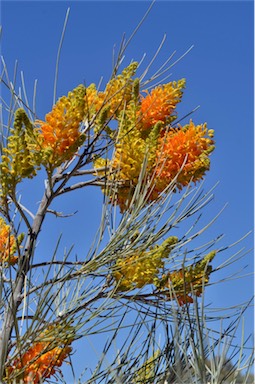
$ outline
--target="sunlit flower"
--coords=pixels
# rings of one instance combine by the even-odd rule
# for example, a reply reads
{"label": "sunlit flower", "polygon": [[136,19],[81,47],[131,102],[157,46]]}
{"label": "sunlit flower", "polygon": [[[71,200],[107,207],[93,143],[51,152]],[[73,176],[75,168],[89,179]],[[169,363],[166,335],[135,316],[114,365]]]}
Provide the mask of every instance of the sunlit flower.
{"label": "sunlit flower", "polygon": [[180,79],[182,80],[172,82],[159,86],[155,87],[151,92],[145,91],[148,94],[146,96],[141,98],[141,110],[140,115],[142,123],[143,129],[147,129],[153,126],[158,122],[162,122],[163,124],[171,122],[172,115],[176,108],[177,103],[181,101],[182,94],[182,90],[185,86],[185,79]]}
{"label": "sunlit flower", "polygon": [[[145,155],[147,145],[146,141],[142,138],[141,133],[136,127],[136,112],[135,114],[136,105],[132,102],[127,106],[126,110],[122,112],[119,123],[119,130],[115,145],[115,149],[111,160],[106,160],[109,167],[109,171],[107,175],[108,181],[112,182],[113,189],[111,192],[111,199],[115,201],[120,207],[121,211],[123,211],[128,207],[139,178]],[[97,159],[95,163],[95,167],[101,167],[104,160],[102,159]],[[155,149],[157,144],[157,139],[155,142]],[[103,191],[107,194],[107,189]]]}
{"label": "sunlit flower", "polygon": [[120,291],[125,291],[136,288],[141,288],[148,284],[153,284],[156,277],[160,270],[164,265],[164,261],[169,255],[172,249],[178,240],[176,237],[170,237],[159,246],[157,245],[150,250],[146,252],[146,251],[135,254],[129,257],[117,260],[114,270],[113,275],[117,283],[117,289]]}
{"label": "sunlit flower", "polygon": [[[139,91],[139,79],[132,80],[131,76],[137,67],[130,65],[118,76],[112,79],[107,85],[104,93],[105,103],[108,97],[110,107],[105,109],[106,115],[111,111],[111,117],[116,117],[118,125],[118,137],[113,137],[115,141],[115,149],[111,160],[106,160],[109,169],[104,174],[108,182],[113,182],[109,188],[103,187],[103,192],[109,196],[112,202],[116,203],[122,212],[129,208],[136,188],[140,182],[140,195],[144,192],[146,201],[153,201],[174,181],[174,187],[181,189],[192,181],[196,182],[202,179],[205,173],[210,167],[209,154],[214,150],[213,130],[207,130],[206,124],[195,126],[192,121],[184,127],[172,128],[167,125],[177,116],[173,115],[177,103],[181,101],[182,90],[185,86],[185,79],[156,87],[145,97],[141,97]],[[87,97],[90,103],[98,107],[103,101],[97,93],[95,87],[90,86]],[[125,98],[122,93],[123,89],[129,95]],[[101,125],[99,131],[105,130],[105,126]],[[143,168],[143,180],[140,174]]]}
{"label": "sunlit flower", "polygon": [[120,125],[118,138],[112,160],[109,164],[113,175],[108,179],[119,183],[115,188],[114,201],[119,205],[121,212],[127,209],[130,205],[134,191],[139,181],[142,168],[145,167],[143,186],[145,186],[147,178],[149,180],[150,176],[156,156],[156,151],[158,144],[158,138],[160,130],[160,124],[155,125],[146,137],[143,137],[142,133],[136,126],[136,117],[135,112],[136,106],[133,102],[126,110]]}
{"label": "sunlit flower", "polygon": [[0,217],[0,265],[12,265],[16,263],[18,259],[19,258],[13,254],[16,252],[16,243],[14,235],[11,234],[11,231],[10,226],[5,223],[4,219]]}
{"label": "sunlit flower", "polygon": [[[122,212],[128,207],[134,191],[134,189],[137,184],[144,156],[144,142],[137,137],[127,136],[121,140],[116,146],[112,161],[101,159],[97,159],[94,164],[95,168],[100,168],[108,165],[108,169],[99,172],[97,171],[94,173],[101,176],[107,175],[107,180],[112,183],[113,190],[111,190],[111,198],[116,201]],[[108,194],[108,190],[104,188],[104,193]],[[110,185],[109,189],[111,189]]]}
{"label": "sunlit flower", "polygon": [[167,131],[164,136],[159,139],[159,144],[156,157],[155,182],[156,184],[155,191],[162,192],[171,182],[176,176],[176,182],[177,188],[181,189],[184,186],[188,185],[191,180],[194,182],[201,180],[206,172],[210,167],[209,154],[214,150],[214,142],[211,138],[213,134],[213,130],[207,130],[206,124],[195,126],[191,120],[188,125]]}
{"label": "sunlit flower", "polygon": [[116,145],[115,153],[112,162],[112,168],[116,171],[115,180],[119,180],[123,184],[119,188],[117,194],[118,203],[121,209],[122,210],[128,207],[130,199],[131,200],[134,189],[138,182],[139,175],[141,170],[142,164],[144,158],[145,150],[144,142],[138,137],[134,134],[135,135],[128,135]]}
{"label": "sunlit flower", "polygon": [[85,113],[84,111],[85,118],[89,120],[91,118],[101,109],[104,103],[105,97],[105,96],[104,92],[98,92],[95,84],[93,83],[86,88],[85,97],[84,95],[85,103]]}
{"label": "sunlit flower", "polygon": [[136,288],[141,288],[147,284],[152,284],[155,276],[159,271],[159,269],[163,267],[163,263],[160,258],[156,257],[147,257],[143,252],[138,255],[132,256],[128,258],[118,260],[116,264],[116,272],[114,272],[114,276],[116,280],[119,284],[117,287],[119,291],[124,291]]}
{"label": "sunlit flower", "polygon": [[[36,384],[41,382],[55,374],[68,356],[69,356],[72,350],[70,346],[72,339],[66,341],[60,340],[57,331],[55,337],[51,333],[52,328],[50,325],[48,330],[39,336],[42,341],[34,342],[29,349],[13,362],[13,364],[6,369],[7,375],[8,378],[17,377],[23,382],[29,384]],[[56,341],[59,342],[59,346],[54,347]]]}
{"label": "sunlit flower", "polygon": [[115,76],[108,82],[104,91],[97,91],[95,84],[92,84],[86,88],[85,101],[85,115],[87,119],[91,118],[94,114],[99,114],[100,110],[104,109],[107,110],[107,117],[110,119],[115,118],[125,109],[132,97],[133,91],[133,85],[134,81],[132,78],[137,70],[138,63],[132,62],[129,66],[125,68],[119,75]]}
{"label": "sunlit flower", "polygon": [[[212,261],[216,254],[216,251],[213,251],[208,254],[201,260],[194,264],[188,267],[182,268],[178,270],[173,271],[163,275],[161,279],[157,281],[157,286],[162,290],[172,299],[176,298],[178,302],[181,306],[187,303],[192,303],[193,301],[192,295],[194,294],[199,297],[202,294],[204,286],[209,283],[209,277],[212,271],[212,266],[208,264]],[[167,288],[169,290],[164,290]]]}
{"label": "sunlit flower", "polygon": [[138,64],[137,62],[133,62],[121,72],[118,76],[112,78],[107,84],[105,91],[106,101],[110,104],[110,108],[109,112],[112,116],[116,116],[119,112],[123,110],[131,99],[132,98],[133,84],[133,80],[132,78],[135,74]]}
{"label": "sunlit flower", "polygon": [[23,383],[35,384],[39,383],[43,380],[55,374],[57,370],[57,367],[61,366],[63,362],[71,352],[72,348],[69,346],[61,347],[63,348],[56,347],[51,350],[47,352],[44,352],[46,346],[45,343],[37,343],[30,348],[22,357],[19,361],[16,361],[13,367],[8,370],[9,377],[13,371],[17,371],[19,370],[23,371],[22,377]]}
{"label": "sunlit flower", "polygon": [[24,178],[33,178],[36,174],[36,172],[40,165],[40,153],[36,149],[36,139],[35,141],[36,134],[34,131],[32,124],[29,120],[25,110],[18,108],[15,113],[13,128],[10,129],[10,134],[7,139],[7,146],[2,148],[2,153],[0,167],[1,193],[4,197],[9,193],[14,193],[16,185]]}
{"label": "sunlit flower", "polygon": [[46,122],[40,121],[35,122],[39,125],[38,130],[40,134],[40,139],[39,137],[41,148],[45,154],[46,161],[52,165],[57,166],[66,160],[69,160],[74,154],[81,143],[80,142],[81,136],[80,125],[84,117],[85,107],[85,98],[86,88],[82,85],[80,85],[66,96],[61,97],[53,107],[52,111],[47,114],[45,118]]}

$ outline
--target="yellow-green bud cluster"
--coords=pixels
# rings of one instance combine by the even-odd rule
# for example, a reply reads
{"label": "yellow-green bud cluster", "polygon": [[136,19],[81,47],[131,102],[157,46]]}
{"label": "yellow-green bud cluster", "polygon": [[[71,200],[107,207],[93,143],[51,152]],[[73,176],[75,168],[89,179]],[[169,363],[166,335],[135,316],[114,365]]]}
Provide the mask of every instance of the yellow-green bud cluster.
{"label": "yellow-green bud cluster", "polygon": [[148,284],[153,284],[158,275],[160,271],[164,266],[164,261],[169,255],[174,246],[178,241],[177,237],[170,237],[161,244],[153,247],[148,251],[141,252],[133,255],[129,257],[117,260],[113,273],[113,275],[116,281],[118,291],[125,291],[137,288],[141,288]]}
{"label": "yellow-green bud cluster", "polygon": [[10,134],[7,140],[7,146],[3,148],[3,152],[0,165],[0,175],[2,195],[6,196],[8,193],[13,194],[15,191],[16,186],[23,178],[33,178],[36,174],[37,169],[39,168],[40,158],[40,152],[36,151],[35,134],[33,127],[24,110],[20,108],[16,111],[14,121],[13,127],[10,131]]}

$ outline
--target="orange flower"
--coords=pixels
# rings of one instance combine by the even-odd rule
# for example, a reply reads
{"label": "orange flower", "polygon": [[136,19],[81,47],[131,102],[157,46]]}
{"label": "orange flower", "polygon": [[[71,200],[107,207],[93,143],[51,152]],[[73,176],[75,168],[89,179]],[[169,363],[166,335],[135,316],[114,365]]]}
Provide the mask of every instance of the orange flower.
{"label": "orange flower", "polygon": [[182,128],[180,125],[179,129],[172,129],[159,139],[159,144],[157,152],[155,174],[156,172],[156,182],[155,192],[160,193],[170,184],[173,179],[177,176],[176,184],[179,189],[187,185],[191,180],[195,182],[201,180],[210,166],[209,154],[214,150],[214,141],[212,140],[213,130],[207,130],[206,124],[195,126],[191,120],[190,123]]}
{"label": "orange flower", "polygon": [[[21,357],[15,360],[11,366],[7,367],[6,371],[8,379],[19,378],[22,382],[30,384],[36,384],[55,374],[64,361],[72,351],[72,348],[67,344],[71,344],[72,339],[64,343],[59,340],[61,346],[53,347],[53,335],[47,337],[49,341],[42,341],[34,343]],[[40,335],[42,340],[46,338],[49,331],[47,331]],[[50,325],[49,330],[53,329]],[[56,336],[55,340],[57,340]]]}
{"label": "orange flower", "polygon": [[44,352],[45,348],[47,348],[47,343],[39,342],[34,345],[24,354],[20,360],[16,360],[12,366],[7,369],[9,377],[13,371],[14,372],[20,370],[23,372],[21,376],[24,383],[35,384],[39,383],[42,380],[48,378],[56,373],[57,370],[56,367],[60,367],[69,354],[71,353],[72,349],[70,346],[61,347],[56,347],[51,350],[47,352]]}
{"label": "orange flower", "polygon": [[172,82],[155,88],[149,93],[146,91],[148,96],[144,97],[142,95],[141,106],[141,116],[142,128],[147,129],[153,126],[158,122],[162,122],[163,124],[171,122],[171,116],[175,109],[177,103],[181,102],[182,93],[181,89],[185,87],[185,79],[182,79],[177,82]]}
{"label": "orange flower", "polygon": [[46,122],[40,121],[35,121],[39,126],[39,141],[42,149],[45,150],[45,157],[47,162],[55,166],[57,166],[66,160],[69,160],[73,156],[79,145],[79,138],[81,137],[80,126],[84,116],[85,102],[84,98],[86,90],[84,86],[80,85],[71,92],[69,92],[67,97],[65,96],[61,97],[53,107],[52,111],[47,114],[45,118]]}
{"label": "orange flower", "polygon": [[18,258],[19,257],[13,255],[16,250],[16,245],[15,238],[11,233],[10,226],[6,224],[4,220],[0,217],[0,264],[4,264],[5,263],[9,265],[13,265],[17,262]]}
{"label": "orange flower", "polygon": [[194,301],[192,297],[188,295],[178,295],[177,298],[178,303],[181,307],[182,306],[185,304],[189,303],[193,303]]}

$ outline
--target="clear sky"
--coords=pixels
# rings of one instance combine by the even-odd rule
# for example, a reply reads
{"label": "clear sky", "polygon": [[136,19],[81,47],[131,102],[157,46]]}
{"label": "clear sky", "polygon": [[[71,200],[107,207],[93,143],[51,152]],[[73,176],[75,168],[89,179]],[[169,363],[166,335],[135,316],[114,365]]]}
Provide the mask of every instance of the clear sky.
{"label": "clear sky", "polygon": [[[253,87],[253,1],[158,1],[154,5],[149,15],[127,50],[125,62],[128,66],[131,59],[139,61],[145,52],[144,69],[150,61],[166,32],[167,39],[156,61],[151,69],[151,73],[161,65],[173,51],[177,50],[176,59],[194,44],[192,51],[171,70],[173,80],[186,77],[187,85],[179,111],[179,116],[184,115],[200,104],[200,108],[192,117],[197,124],[207,121],[208,127],[215,130],[216,149],[211,158],[212,163],[211,170],[206,177],[205,188],[209,189],[219,180],[214,200],[205,212],[205,221],[213,218],[227,201],[229,205],[214,225],[209,229],[206,240],[225,233],[222,244],[231,244],[253,228],[253,106],[254,102]],[[111,74],[113,46],[119,43],[124,32],[129,36],[143,16],[151,2],[145,1],[79,1],[75,2],[69,1],[1,1],[2,43],[2,52],[11,76],[16,58],[19,63],[19,70],[24,71],[29,101],[32,101],[34,79],[38,79],[37,92],[37,114],[42,119],[52,106],[54,76],[57,51],[66,11],[70,6],[70,15],[62,50],[59,71],[58,96],[65,94],[80,83],[98,83],[103,75],[104,83]],[[92,238],[100,211],[101,192],[93,190],[76,192],[76,196],[59,202],[56,207],[67,213],[75,211],[79,203],[79,214],[65,222],[49,221],[52,236],[46,240],[48,249],[52,249],[59,231],[63,231],[63,248],[76,242],[75,251],[81,258],[85,244]],[[210,294],[215,306],[222,307],[246,301],[253,293],[253,278],[249,277],[211,288]],[[29,188],[29,195],[23,194],[24,201],[32,208],[39,199],[40,185],[33,182]],[[229,274],[249,265],[243,273],[251,273],[253,269],[253,250],[246,257],[230,268]],[[233,253],[244,246],[248,249],[253,247],[253,234],[235,248]],[[249,311],[246,321],[247,333],[253,329],[253,312]],[[219,263],[227,256],[221,253]],[[78,220],[79,230],[75,226]]]}

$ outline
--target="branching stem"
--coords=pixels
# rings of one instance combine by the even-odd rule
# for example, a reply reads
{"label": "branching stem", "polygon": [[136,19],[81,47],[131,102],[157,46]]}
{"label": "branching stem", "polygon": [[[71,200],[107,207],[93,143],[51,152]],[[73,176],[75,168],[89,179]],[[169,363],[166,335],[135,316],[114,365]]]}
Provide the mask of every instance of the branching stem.
{"label": "branching stem", "polygon": [[32,225],[29,230],[22,260],[19,264],[19,268],[15,279],[9,299],[6,304],[5,314],[0,335],[0,380],[3,378],[4,368],[8,350],[8,346],[13,329],[15,325],[17,311],[22,301],[22,293],[24,289],[24,285],[25,279],[30,268],[31,260],[35,247],[37,238],[43,223],[47,209],[51,202],[54,196],[49,194],[50,190],[46,190]]}

